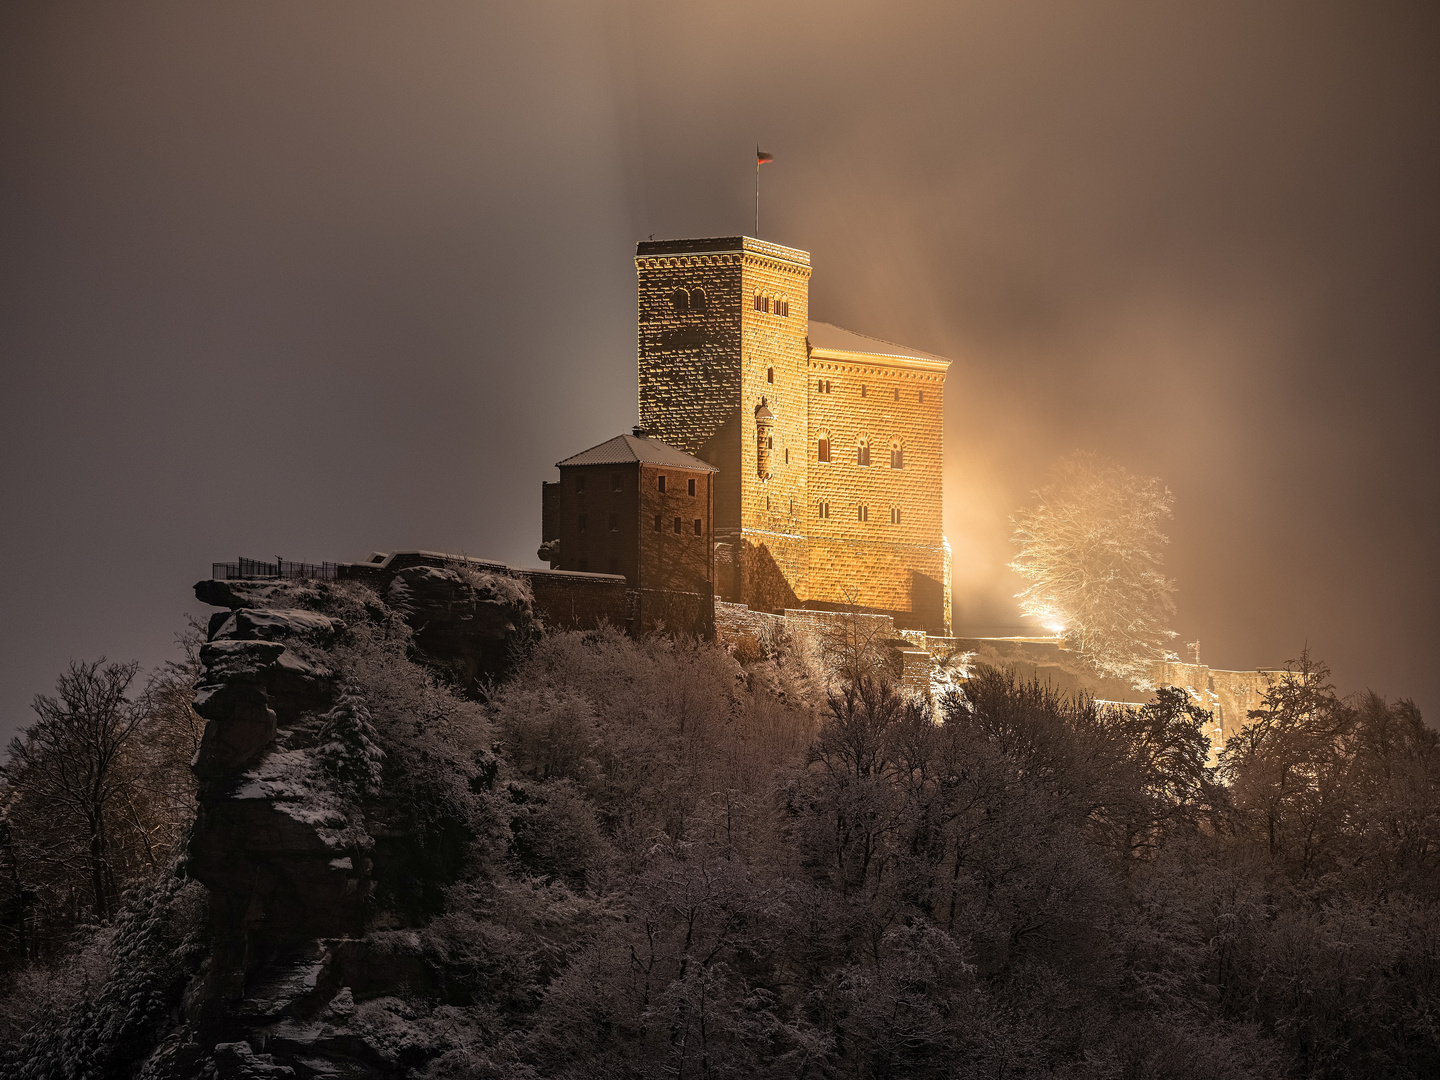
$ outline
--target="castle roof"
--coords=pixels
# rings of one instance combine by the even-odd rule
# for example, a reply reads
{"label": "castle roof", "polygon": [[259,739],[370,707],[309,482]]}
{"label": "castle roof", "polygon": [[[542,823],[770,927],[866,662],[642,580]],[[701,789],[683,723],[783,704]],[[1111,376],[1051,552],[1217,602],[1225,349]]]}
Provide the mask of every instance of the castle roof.
{"label": "castle roof", "polygon": [[670,466],[698,471],[719,472],[717,468],[664,442],[644,436],[623,434],[556,463],[557,467],[638,463]]}
{"label": "castle roof", "polygon": [[812,354],[832,355],[840,359],[875,359],[892,362],[925,361],[926,365],[941,364],[947,366],[952,362],[947,358],[902,346],[897,344],[857,333],[829,324],[811,320],[808,325],[807,338]]}

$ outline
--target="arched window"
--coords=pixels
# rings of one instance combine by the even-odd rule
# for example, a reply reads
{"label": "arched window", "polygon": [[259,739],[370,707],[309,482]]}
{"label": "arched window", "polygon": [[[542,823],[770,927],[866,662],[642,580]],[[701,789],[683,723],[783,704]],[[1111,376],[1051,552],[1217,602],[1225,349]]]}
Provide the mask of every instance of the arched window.
{"label": "arched window", "polygon": [[704,312],[706,309],[707,300],[705,292],[702,287],[697,287],[690,292],[690,309],[697,312]]}
{"label": "arched window", "polygon": [[857,448],[857,465],[861,467],[868,467],[871,463],[870,447],[868,441],[862,439]]}
{"label": "arched window", "polygon": [[774,384],[774,368],[770,366],[767,370],[767,383]]}
{"label": "arched window", "polygon": [[827,434],[823,434],[818,438],[817,447],[817,458],[819,462],[826,463],[831,462],[831,441]]}
{"label": "arched window", "polygon": [[769,313],[770,309],[770,296],[756,293],[754,299],[754,309],[759,312]]}
{"label": "arched window", "polygon": [[690,306],[690,297],[685,289],[679,288],[674,291],[671,298],[674,309],[676,313],[684,313],[688,311]]}
{"label": "arched window", "polygon": [[890,451],[890,467],[893,469],[903,469],[904,465],[904,453],[903,446],[898,442],[893,442]]}

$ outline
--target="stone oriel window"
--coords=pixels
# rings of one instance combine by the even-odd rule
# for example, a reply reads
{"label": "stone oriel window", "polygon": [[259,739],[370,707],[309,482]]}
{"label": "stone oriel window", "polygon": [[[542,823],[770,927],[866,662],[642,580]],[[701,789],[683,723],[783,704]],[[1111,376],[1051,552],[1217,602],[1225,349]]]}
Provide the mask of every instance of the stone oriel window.
{"label": "stone oriel window", "polygon": [[666,492],[666,475],[660,474],[657,479],[658,487],[658,491],[662,493]]}
{"label": "stone oriel window", "polygon": [[857,465],[861,467],[868,467],[871,463],[870,447],[868,441],[862,439],[857,448]]}
{"label": "stone oriel window", "polygon": [[679,288],[673,292],[671,298],[672,304],[676,313],[682,314],[688,311],[690,307],[690,295],[684,288]]}
{"label": "stone oriel window", "polygon": [[688,495],[692,497],[696,496],[696,481],[693,477],[688,480]]}
{"label": "stone oriel window", "polygon": [[818,439],[817,446],[817,457],[819,462],[826,463],[831,462],[831,444],[828,436],[823,435]]}
{"label": "stone oriel window", "polygon": [[892,444],[890,451],[890,467],[893,469],[904,469],[904,453],[903,446],[896,442]]}

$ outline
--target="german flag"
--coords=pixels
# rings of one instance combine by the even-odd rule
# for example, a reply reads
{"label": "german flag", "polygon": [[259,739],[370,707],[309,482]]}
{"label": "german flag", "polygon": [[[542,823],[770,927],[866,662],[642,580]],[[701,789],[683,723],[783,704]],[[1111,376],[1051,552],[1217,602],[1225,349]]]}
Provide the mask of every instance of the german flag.
{"label": "german flag", "polygon": [[757,167],[762,164],[773,162],[774,158],[772,154],[759,150],[757,145]]}

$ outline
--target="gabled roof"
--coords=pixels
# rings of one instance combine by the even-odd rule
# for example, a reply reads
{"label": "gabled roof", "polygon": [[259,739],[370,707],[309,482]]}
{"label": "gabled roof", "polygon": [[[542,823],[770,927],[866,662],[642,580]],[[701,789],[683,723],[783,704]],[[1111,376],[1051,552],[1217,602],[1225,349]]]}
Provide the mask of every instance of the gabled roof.
{"label": "gabled roof", "polygon": [[717,468],[668,444],[648,437],[623,434],[556,463],[557,467],[570,466],[636,463],[670,466],[698,471],[719,472]]}
{"label": "gabled roof", "polygon": [[948,358],[909,348],[890,342],[849,331],[830,324],[811,320],[808,325],[807,337],[812,353],[834,354],[844,358],[857,358],[871,356],[881,359],[895,361],[919,360],[948,366],[951,362]]}

